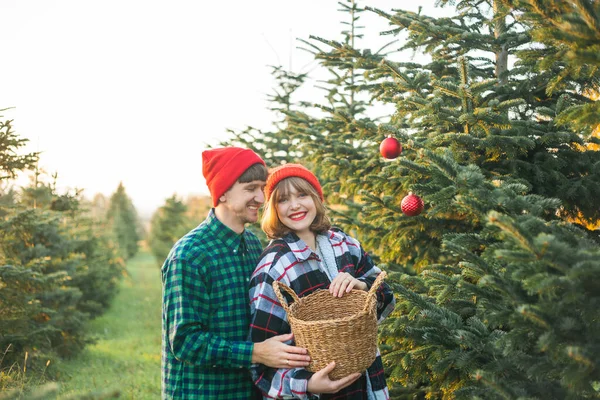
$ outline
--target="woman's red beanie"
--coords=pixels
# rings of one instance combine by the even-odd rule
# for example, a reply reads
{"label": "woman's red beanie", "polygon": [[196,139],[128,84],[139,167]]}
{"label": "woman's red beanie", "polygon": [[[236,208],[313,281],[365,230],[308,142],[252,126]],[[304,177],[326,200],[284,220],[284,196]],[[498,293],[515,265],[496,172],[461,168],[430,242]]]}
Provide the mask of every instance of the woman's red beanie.
{"label": "woman's red beanie", "polygon": [[268,202],[273,191],[279,182],[284,179],[291,177],[298,177],[304,179],[312,185],[317,192],[322,202],[324,200],[323,195],[322,188],[317,178],[310,170],[299,164],[293,164],[289,163],[275,168],[271,170],[264,189],[266,202]]}
{"label": "woman's red beanie", "polygon": [[253,150],[236,147],[226,147],[206,150],[202,152],[202,171],[211,195],[214,207],[216,207],[220,198],[226,191],[230,189],[243,173],[250,167],[255,164],[261,164],[266,166],[264,161]]}

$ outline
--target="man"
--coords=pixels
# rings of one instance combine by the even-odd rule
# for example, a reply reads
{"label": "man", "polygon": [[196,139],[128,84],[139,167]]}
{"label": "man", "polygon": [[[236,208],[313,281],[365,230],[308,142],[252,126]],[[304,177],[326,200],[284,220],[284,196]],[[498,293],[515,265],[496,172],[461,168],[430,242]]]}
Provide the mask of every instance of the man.
{"label": "man", "polygon": [[203,172],[214,206],[203,223],[180,239],[174,246],[161,269],[163,286],[162,399],[252,399],[256,394],[248,369],[252,363],[260,363],[276,368],[308,366],[309,359],[305,349],[285,344],[293,335],[280,335],[258,343],[247,342],[249,323],[248,289],[250,277],[261,253],[261,245],[257,238],[245,228],[245,224],[258,221],[258,208],[264,203],[263,190],[267,176],[266,164],[257,154],[248,149],[229,147],[207,150],[202,153]]}

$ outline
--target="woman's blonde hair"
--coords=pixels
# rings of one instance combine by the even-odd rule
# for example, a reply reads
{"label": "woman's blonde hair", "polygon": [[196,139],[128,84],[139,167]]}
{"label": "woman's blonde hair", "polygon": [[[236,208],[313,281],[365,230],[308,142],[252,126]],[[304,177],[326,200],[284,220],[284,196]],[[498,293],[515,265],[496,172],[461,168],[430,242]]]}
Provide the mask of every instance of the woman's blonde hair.
{"label": "woman's blonde hair", "polygon": [[297,177],[290,177],[280,181],[275,187],[270,197],[269,201],[265,205],[261,222],[261,227],[269,239],[281,238],[292,230],[283,224],[280,220],[277,214],[277,203],[283,197],[288,196],[292,187],[298,192],[310,195],[315,204],[316,214],[315,218],[310,226],[310,230],[316,233],[325,232],[331,228],[331,223],[327,215],[327,211],[316,190],[309,182],[304,179]]}

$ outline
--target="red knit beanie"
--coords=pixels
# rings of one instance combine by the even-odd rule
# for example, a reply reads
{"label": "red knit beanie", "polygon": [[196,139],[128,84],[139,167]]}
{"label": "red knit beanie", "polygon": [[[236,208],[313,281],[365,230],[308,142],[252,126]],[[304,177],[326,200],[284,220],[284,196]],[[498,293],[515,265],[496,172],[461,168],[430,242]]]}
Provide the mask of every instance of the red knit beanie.
{"label": "red knit beanie", "polygon": [[299,164],[293,164],[289,163],[275,168],[270,171],[269,174],[264,191],[266,203],[268,202],[273,191],[279,182],[284,179],[291,177],[298,177],[304,179],[312,185],[317,192],[322,202],[324,200],[323,195],[322,188],[317,178],[310,170]]}
{"label": "red knit beanie", "polygon": [[216,207],[220,198],[226,191],[230,189],[239,178],[248,168],[257,163],[265,165],[264,161],[253,150],[237,147],[225,147],[206,150],[202,152],[202,170],[213,201],[213,206]]}

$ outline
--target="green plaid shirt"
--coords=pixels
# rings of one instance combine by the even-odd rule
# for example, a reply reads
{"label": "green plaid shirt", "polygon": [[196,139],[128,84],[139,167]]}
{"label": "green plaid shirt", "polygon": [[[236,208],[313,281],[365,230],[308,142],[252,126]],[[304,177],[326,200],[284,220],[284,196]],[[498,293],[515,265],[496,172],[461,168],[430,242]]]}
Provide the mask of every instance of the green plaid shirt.
{"label": "green plaid shirt", "polygon": [[255,390],[249,373],[253,344],[247,341],[249,326],[249,313],[248,296],[249,280],[261,253],[261,245],[257,238],[247,230],[239,235],[217,220],[213,208],[203,223],[179,240],[174,246],[161,269],[163,289],[162,326],[162,399],[251,399]]}

